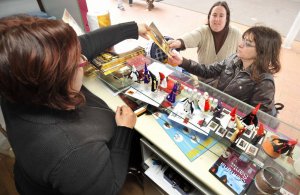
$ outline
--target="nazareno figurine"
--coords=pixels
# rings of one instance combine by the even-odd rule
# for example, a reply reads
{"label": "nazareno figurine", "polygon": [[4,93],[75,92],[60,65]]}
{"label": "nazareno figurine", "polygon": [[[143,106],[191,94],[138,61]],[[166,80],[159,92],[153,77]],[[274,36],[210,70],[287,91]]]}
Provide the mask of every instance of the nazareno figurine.
{"label": "nazareno figurine", "polygon": [[145,62],[144,71],[144,83],[146,84],[150,82],[150,74],[148,68],[147,70],[147,66]]}
{"label": "nazareno figurine", "polygon": [[175,103],[177,90],[178,90],[179,84],[177,81],[176,83],[174,83],[172,90],[168,95],[166,99],[170,102],[173,103]]}
{"label": "nazareno figurine", "polygon": [[259,103],[252,111],[252,112],[247,115],[246,116],[242,118],[242,121],[247,125],[253,125],[257,126],[258,124],[258,120],[256,115],[260,107],[261,103]]}
{"label": "nazareno figurine", "polygon": [[158,86],[158,81],[156,77],[153,73],[152,74],[150,70],[149,72],[151,77],[151,91],[154,92],[157,90]]}
{"label": "nazareno figurine", "polygon": [[184,104],[183,105],[183,109],[187,114],[192,115],[194,111],[194,102],[192,96],[189,96],[191,97],[185,99],[184,101],[183,99]]}
{"label": "nazareno figurine", "polygon": [[264,127],[262,123],[261,124],[260,122],[259,127],[256,134],[252,140],[251,139],[251,144],[253,145],[257,145],[261,139],[265,136],[264,129]]}
{"label": "nazareno figurine", "polygon": [[231,118],[227,126],[229,128],[234,128],[235,121],[236,119],[236,115],[237,107],[234,107],[231,112],[230,114]]}
{"label": "nazareno figurine", "polygon": [[167,89],[167,77],[165,77],[165,75],[161,72],[159,72],[160,82],[160,86],[159,84],[160,87],[165,89],[166,87]]}
{"label": "nazareno figurine", "polygon": [[213,111],[213,116],[217,118],[220,118],[221,114],[223,110],[222,102],[220,101],[219,101],[216,107]]}
{"label": "nazareno figurine", "polygon": [[139,78],[139,74],[135,67],[136,66],[132,66],[130,75],[129,75],[131,79],[135,82],[139,82],[138,83],[140,82]]}

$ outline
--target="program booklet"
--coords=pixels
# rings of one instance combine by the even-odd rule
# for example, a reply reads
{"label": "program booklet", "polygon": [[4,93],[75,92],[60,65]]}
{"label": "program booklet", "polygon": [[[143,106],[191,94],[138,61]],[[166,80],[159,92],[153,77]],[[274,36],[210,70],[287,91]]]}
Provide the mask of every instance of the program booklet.
{"label": "program booklet", "polygon": [[256,174],[260,169],[260,167],[253,162],[251,161],[247,163],[245,163],[242,159],[241,155],[230,148],[228,148],[228,150],[223,154],[227,154],[219,157],[219,158],[209,170],[210,174],[211,173],[217,178],[226,186],[232,191],[236,194],[244,194],[246,190],[247,190],[251,183],[253,181]]}
{"label": "program booklet", "polygon": [[150,31],[148,31],[148,34],[150,37],[159,47],[166,55],[170,57],[171,56],[170,52],[170,48],[166,40],[159,30],[158,29],[153,22],[149,25]]}

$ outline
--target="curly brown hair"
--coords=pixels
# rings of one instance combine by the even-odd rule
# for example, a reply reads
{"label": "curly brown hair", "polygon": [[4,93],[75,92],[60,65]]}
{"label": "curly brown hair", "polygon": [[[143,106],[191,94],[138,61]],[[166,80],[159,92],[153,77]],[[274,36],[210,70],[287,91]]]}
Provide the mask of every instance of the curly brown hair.
{"label": "curly brown hair", "polygon": [[77,70],[77,65],[80,59],[81,50],[79,41],[75,32],[72,27],[60,20],[51,20],[22,15],[16,15],[0,19],[0,95],[12,102],[46,106],[57,109],[66,109],[72,106],[78,106],[84,102],[84,96],[80,93],[70,89],[73,80]]}

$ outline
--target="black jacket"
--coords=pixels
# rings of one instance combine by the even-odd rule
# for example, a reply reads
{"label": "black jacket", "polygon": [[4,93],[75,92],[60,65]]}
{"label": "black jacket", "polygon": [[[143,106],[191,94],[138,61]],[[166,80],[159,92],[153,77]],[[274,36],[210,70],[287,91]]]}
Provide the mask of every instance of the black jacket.
{"label": "black jacket", "polygon": [[[129,159],[129,155],[133,130],[126,127],[117,127],[115,121],[115,113],[109,109],[105,102],[91,93],[86,88],[82,87],[82,91],[86,98],[86,104],[74,110],[57,110],[42,106],[27,105],[9,102],[2,96],[1,105],[5,121],[8,137],[16,157],[14,170],[16,187],[21,195],[53,195],[70,194],[75,195],[116,194],[122,186],[126,178]],[[90,59],[111,46],[127,38],[138,38],[138,28],[136,23],[130,22],[97,30],[93,32],[80,37],[82,52]]]}
{"label": "black jacket", "polygon": [[196,75],[206,78],[220,77],[216,88],[250,105],[255,106],[259,103],[261,103],[260,111],[261,110],[271,115],[276,116],[276,110],[274,106],[275,85],[273,75],[269,73],[263,73],[259,82],[254,81],[251,77],[251,73],[249,68],[243,70],[242,61],[238,58],[236,54],[234,54],[221,62],[218,62],[208,66],[184,58],[183,62],[180,66],[189,72]]}

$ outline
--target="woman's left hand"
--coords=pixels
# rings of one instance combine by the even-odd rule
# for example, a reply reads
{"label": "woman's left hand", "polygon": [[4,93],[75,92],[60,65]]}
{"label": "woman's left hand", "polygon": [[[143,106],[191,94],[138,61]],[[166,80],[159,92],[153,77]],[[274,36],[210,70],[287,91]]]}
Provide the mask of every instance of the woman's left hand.
{"label": "woman's left hand", "polygon": [[183,60],[183,57],[178,53],[180,52],[178,52],[174,49],[170,52],[171,56],[171,58],[169,55],[168,59],[168,63],[173,66],[177,66],[181,64],[182,64]]}

